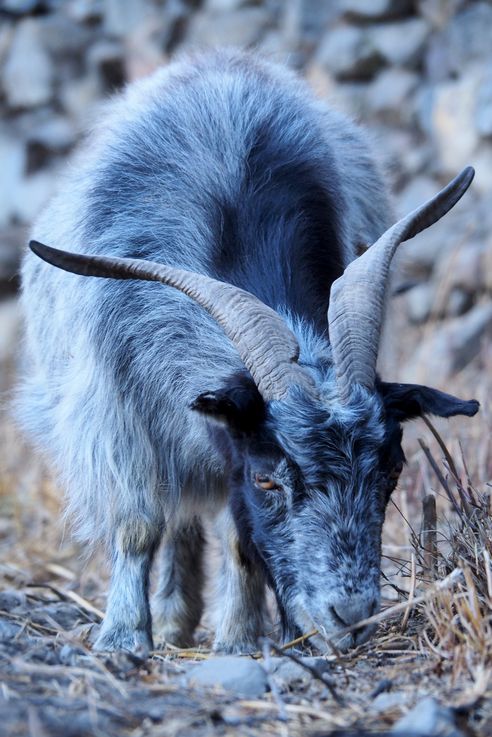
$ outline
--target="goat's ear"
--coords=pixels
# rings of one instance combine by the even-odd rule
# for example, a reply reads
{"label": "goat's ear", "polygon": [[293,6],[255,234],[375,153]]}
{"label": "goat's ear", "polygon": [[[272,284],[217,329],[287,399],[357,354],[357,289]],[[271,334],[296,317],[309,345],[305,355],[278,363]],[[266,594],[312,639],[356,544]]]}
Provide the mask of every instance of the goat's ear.
{"label": "goat's ear", "polygon": [[387,413],[400,422],[408,420],[428,414],[435,415],[446,418],[458,415],[472,416],[476,414],[479,408],[478,400],[463,400],[435,389],[421,385],[392,383],[380,382],[379,387]]}
{"label": "goat's ear", "polygon": [[227,426],[234,432],[241,434],[254,432],[264,419],[266,410],[265,403],[251,377],[241,374],[232,376],[224,386],[217,390],[206,392],[199,395],[190,405],[191,409],[205,415],[209,418]]}

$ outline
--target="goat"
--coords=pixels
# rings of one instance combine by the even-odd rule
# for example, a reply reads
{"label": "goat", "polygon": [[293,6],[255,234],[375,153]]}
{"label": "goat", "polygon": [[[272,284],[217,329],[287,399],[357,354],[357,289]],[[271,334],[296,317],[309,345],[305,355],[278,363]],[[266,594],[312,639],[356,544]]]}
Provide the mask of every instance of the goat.
{"label": "goat", "polygon": [[[153,645],[148,574],[162,539],[161,570],[153,607],[155,620],[167,642],[189,646],[202,614],[204,522],[213,518],[223,547],[214,648],[225,652],[251,651],[265,627],[266,588],[274,590],[284,639],[315,627],[326,637],[378,611],[382,528],[386,506],[403,467],[402,422],[425,414],[473,416],[479,406],[427,387],[382,382],[375,371],[390,262],[398,245],[438,220],[462,197],[474,175],[469,167],[428,203],[390,227],[390,207],[379,169],[362,132],[348,119],[316,100],[294,73],[245,53],[223,50],[185,58],[134,84],[109,104],[95,133],[82,148],[57,195],[36,224],[22,267],[22,302],[26,328],[26,365],[19,410],[24,426],[51,457],[68,494],[68,508],[78,534],[88,547],[105,542],[112,561],[112,575],[106,615],[94,647],[145,652]],[[373,630],[369,626],[337,639],[342,649],[366,640]],[[361,257],[355,255],[361,243],[374,243]]]}

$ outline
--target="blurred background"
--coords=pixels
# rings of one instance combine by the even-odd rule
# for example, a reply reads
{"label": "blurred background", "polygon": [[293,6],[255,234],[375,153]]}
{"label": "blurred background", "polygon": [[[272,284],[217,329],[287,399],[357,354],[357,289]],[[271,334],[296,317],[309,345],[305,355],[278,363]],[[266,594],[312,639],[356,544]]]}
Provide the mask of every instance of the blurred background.
{"label": "blurred background", "polygon": [[[256,49],[267,57],[297,69],[322,98],[359,120],[372,134],[377,154],[387,171],[398,215],[425,201],[464,166],[472,163],[477,172],[471,192],[442,222],[404,247],[394,278],[402,293],[391,300],[382,368],[385,379],[424,382],[482,401],[481,418],[442,424],[444,434],[454,449],[460,442],[469,454],[469,471],[476,483],[487,484],[491,480],[490,417],[492,310],[492,2],[452,0],[0,0],[0,391],[7,398],[15,377],[15,350],[20,339],[17,300],[19,259],[32,222],[49,197],[73,147],[96,116],[100,103],[127,83],[144,76],[185,50],[226,45]],[[34,455],[19,438],[5,409],[0,417],[0,541],[3,560],[33,561],[53,550],[53,559],[60,561],[60,529],[54,523],[58,499]],[[414,438],[423,429],[419,425],[407,439],[408,467],[399,497],[402,507],[434,486]],[[51,535],[58,541],[53,549],[46,542]],[[393,538],[401,543],[397,525]]]}

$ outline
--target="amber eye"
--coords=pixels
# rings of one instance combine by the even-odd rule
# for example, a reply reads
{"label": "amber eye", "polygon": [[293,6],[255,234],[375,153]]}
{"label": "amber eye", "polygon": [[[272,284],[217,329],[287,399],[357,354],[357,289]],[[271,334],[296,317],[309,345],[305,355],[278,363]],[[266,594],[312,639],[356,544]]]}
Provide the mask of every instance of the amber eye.
{"label": "amber eye", "polygon": [[280,488],[278,484],[269,476],[265,474],[261,474],[257,473],[255,476],[255,482],[256,486],[264,490],[274,490]]}

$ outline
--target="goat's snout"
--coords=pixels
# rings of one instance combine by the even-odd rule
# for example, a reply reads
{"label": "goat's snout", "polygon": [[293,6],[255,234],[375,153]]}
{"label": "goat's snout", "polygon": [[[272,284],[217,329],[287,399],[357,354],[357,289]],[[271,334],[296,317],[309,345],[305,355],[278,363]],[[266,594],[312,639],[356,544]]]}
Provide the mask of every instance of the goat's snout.
{"label": "goat's snout", "polygon": [[[352,626],[370,617],[377,612],[378,606],[378,599],[372,592],[367,594],[356,594],[341,596],[331,603],[329,610],[330,616],[337,629],[343,630],[344,628]],[[343,644],[347,638],[346,647],[358,645],[367,640],[374,630],[374,625],[370,624],[368,625],[363,625],[348,635],[343,637]]]}

